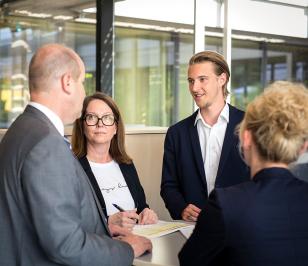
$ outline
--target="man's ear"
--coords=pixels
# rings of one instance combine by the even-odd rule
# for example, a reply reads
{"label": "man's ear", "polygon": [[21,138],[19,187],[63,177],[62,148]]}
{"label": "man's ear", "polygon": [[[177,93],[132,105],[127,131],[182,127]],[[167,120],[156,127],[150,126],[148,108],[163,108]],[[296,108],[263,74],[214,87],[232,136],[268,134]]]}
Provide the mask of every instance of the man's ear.
{"label": "man's ear", "polygon": [[72,80],[73,82],[71,74],[67,73],[66,73],[62,75],[61,79],[61,83],[62,89],[65,93],[70,94],[71,94],[72,84]]}
{"label": "man's ear", "polygon": [[218,81],[221,86],[224,86],[226,84],[227,78],[226,73],[222,73],[218,78]]}

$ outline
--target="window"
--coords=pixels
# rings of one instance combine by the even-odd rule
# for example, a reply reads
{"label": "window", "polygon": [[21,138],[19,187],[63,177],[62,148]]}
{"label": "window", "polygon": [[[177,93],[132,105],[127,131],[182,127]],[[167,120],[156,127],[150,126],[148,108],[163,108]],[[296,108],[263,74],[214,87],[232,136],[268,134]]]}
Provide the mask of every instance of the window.
{"label": "window", "polygon": [[[162,0],[114,0],[114,42],[113,51],[114,77],[112,94],[120,108],[126,124],[136,126],[169,126],[190,115],[194,110],[194,104],[187,85],[187,64],[193,52],[194,1]],[[10,1],[0,7],[0,127],[8,127],[29,101],[27,74],[28,65],[34,51],[43,44],[54,42],[63,43],[75,50],[85,62],[86,74],[85,88],[88,95],[96,91],[96,80],[101,80],[100,73],[96,73],[96,1],[88,1],[72,0],[68,1],[27,0],[23,1]],[[304,11],[306,7],[289,1],[287,5],[276,1],[262,1],[239,0],[237,4],[230,5],[232,32],[231,83],[231,103],[239,108],[244,110],[249,102],[260,93],[267,84],[278,79],[298,81],[308,84],[307,15]],[[223,1],[204,0],[205,18],[205,49],[212,50],[222,53],[223,26]],[[273,11],[277,15],[273,22],[272,17]],[[112,83],[108,73],[108,82]],[[107,63],[112,60],[107,56]],[[260,12],[264,17],[260,20]]]}
{"label": "window", "polygon": [[186,78],[187,63],[192,53],[192,36],[183,34],[159,32],[135,29],[116,28],[115,51],[115,84],[114,93],[115,99],[123,113],[124,119],[127,124],[147,126],[167,126],[190,114],[193,109],[193,103],[188,90]]}
{"label": "window", "polygon": [[[62,43],[74,49],[81,57],[85,63],[86,69],[86,76],[85,87],[88,94],[95,91],[96,70],[95,61],[96,51],[95,28],[95,24],[91,23],[78,22],[80,18],[77,14],[76,9],[82,11],[82,7],[75,6],[70,8],[66,6],[65,1],[40,1],[28,0],[26,1],[17,1],[1,9],[0,20],[0,127],[4,128],[8,127],[23,110],[29,100],[28,80],[27,79],[28,65],[35,50],[42,45],[48,43]],[[95,0],[91,3],[95,6]]]}

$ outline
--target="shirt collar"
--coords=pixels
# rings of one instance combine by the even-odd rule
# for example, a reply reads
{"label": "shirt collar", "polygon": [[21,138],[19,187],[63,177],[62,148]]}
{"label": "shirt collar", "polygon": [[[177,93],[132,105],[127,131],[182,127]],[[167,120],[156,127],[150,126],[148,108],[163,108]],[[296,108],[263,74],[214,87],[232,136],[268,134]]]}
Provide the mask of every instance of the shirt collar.
{"label": "shirt collar", "polygon": [[56,114],[51,110],[45,106],[36,102],[32,102],[32,101],[28,104],[37,109],[47,116],[48,118],[56,128],[61,135],[64,136],[64,126],[62,121],[58,115]]}
{"label": "shirt collar", "polygon": [[[222,119],[227,123],[229,122],[229,105],[226,103],[220,114],[218,118],[218,121]],[[196,126],[196,125],[199,120],[201,120],[204,125],[207,125],[203,118],[201,114],[200,108],[199,107],[197,115],[195,119],[194,126]]]}

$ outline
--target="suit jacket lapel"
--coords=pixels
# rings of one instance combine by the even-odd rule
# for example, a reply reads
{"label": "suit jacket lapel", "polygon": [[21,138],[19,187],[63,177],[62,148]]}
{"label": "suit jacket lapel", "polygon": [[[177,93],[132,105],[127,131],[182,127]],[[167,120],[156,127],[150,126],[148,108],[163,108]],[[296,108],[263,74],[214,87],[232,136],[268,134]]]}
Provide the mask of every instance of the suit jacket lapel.
{"label": "suit jacket lapel", "polygon": [[93,173],[89,163],[86,156],[83,157],[79,159],[79,161],[81,164],[88,177],[95,192],[101,204],[101,206],[104,212],[105,216],[107,216],[106,205],[100,189],[95,177]]}
{"label": "suit jacket lapel", "polygon": [[119,166],[125,180],[129,190],[132,196],[135,203],[135,207],[137,204],[137,208],[139,212],[138,206],[139,207],[137,203],[138,203],[138,199],[136,197],[137,193],[136,190],[136,186],[133,181],[134,179],[135,178],[130,175],[130,171],[128,171],[127,167],[128,166],[120,162]]}
{"label": "suit jacket lapel", "polygon": [[224,165],[228,158],[231,148],[234,143],[235,133],[234,131],[236,126],[236,120],[234,116],[234,110],[231,108],[229,108],[229,122],[227,125],[226,131],[223,143],[219,165],[217,173],[216,182],[222,173]]}
{"label": "suit jacket lapel", "polygon": [[[98,185],[94,175],[92,171],[88,161],[86,157],[82,157],[79,161],[81,164],[83,168],[83,169],[88,177],[86,179],[90,187],[92,193],[98,210],[106,230],[109,235],[111,236],[108,225],[107,224],[106,214],[105,203],[103,197],[100,193],[101,193]],[[100,200],[99,200],[97,195],[99,195],[101,195]],[[97,188],[99,191],[99,193],[97,194]]]}
{"label": "suit jacket lapel", "polygon": [[197,111],[191,116],[191,120],[189,124],[189,134],[193,152],[197,167],[199,174],[205,189],[207,192],[207,185],[204,168],[204,164],[203,162],[200,144],[197,128],[194,124],[196,116],[198,111]]}
{"label": "suit jacket lapel", "polygon": [[86,178],[92,192],[97,208],[101,217],[101,219],[105,228],[106,231],[109,236],[112,236],[107,223],[107,219],[104,213],[100,203],[92,186],[92,184],[91,184],[89,179],[87,178]]}

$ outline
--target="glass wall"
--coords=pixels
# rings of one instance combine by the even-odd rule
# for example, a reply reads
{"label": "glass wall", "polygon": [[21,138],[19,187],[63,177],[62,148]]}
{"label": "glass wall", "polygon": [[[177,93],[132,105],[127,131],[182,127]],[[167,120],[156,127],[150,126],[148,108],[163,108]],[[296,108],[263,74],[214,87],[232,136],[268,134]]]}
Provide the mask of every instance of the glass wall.
{"label": "glass wall", "polygon": [[[48,8],[44,7],[45,13],[31,13],[29,10],[33,12],[32,0],[24,1],[23,6],[9,6],[0,10],[0,127],[7,128],[23,110],[29,100],[28,80],[27,79],[28,65],[35,50],[42,45],[48,43],[62,43],[74,49],[81,57],[85,63],[86,67],[86,77],[85,86],[88,93],[95,91],[95,82],[96,78],[95,65],[96,44],[95,35],[95,24],[74,21],[73,17],[67,16],[58,17],[51,8],[50,15]],[[57,12],[62,12],[67,13],[65,3],[57,2]],[[28,5],[28,11],[25,9]]]}
{"label": "glass wall", "polygon": [[[126,124],[136,126],[168,126],[190,115],[194,110],[194,104],[188,90],[187,77],[187,64],[193,53],[194,0],[181,1],[175,0],[114,0],[115,19],[114,28],[114,81],[113,95],[121,110]],[[56,1],[40,0],[42,1],[26,0],[24,1],[10,1],[8,5],[0,6],[0,127],[7,127],[23,109],[29,99],[27,80],[27,68],[34,51],[43,44],[54,42],[63,43],[72,48],[81,56],[86,66],[86,78],[85,87],[88,95],[95,91],[96,78],[100,75],[96,71],[96,1],[82,0]],[[271,1],[238,0],[230,2],[232,37],[231,81],[231,103],[244,110],[248,102],[263,91],[264,86],[275,80],[290,80],[303,82],[308,85],[308,64],[307,13],[303,12],[306,8],[295,4],[290,0],[287,6]],[[205,49],[222,53],[223,29],[223,1],[211,0],[204,0],[205,18]],[[262,13],[264,17],[261,22],[258,15]],[[276,22],[272,25],[273,14]]]}
{"label": "glass wall", "polygon": [[[168,126],[190,115],[194,110],[192,99],[188,92],[187,79],[187,63],[193,52],[193,27],[194,1],[158,0],[154,1],[130,0],[116,2],[115,12],[116,16],[115,47],[115,79],[114,96],[124,114],[125,119],[128,124],[152,126]],[[231,75],[231,103],[241,109],[245,110],[246,106],[256,95],[260,94],[266,85],[275,80],[288,80],[308,83],[307,70],[308,59],[307,18],[307,7],[291,1],[278,2],[272,1],[237,0],[229,2],[230,21],[228,27],[232,28]],[[224,19],[224,1],[210,0],[204,0],[205,49],[223,52],[222,46]]]}
{"label": "glass wall", "polygon": [[[190,115],[194,109],[193,101],[188,89],[187,76],[187,70],[188,62],[193,53],[193,35],[187,33],[154,31],[150,30],[117,27],[115,33],[115,84],[114,93],[115,99],[123,113],[126,124],[137,126],[168,126]],[[222,51],[222,38],[212,37],[206,37],[206,43],[207,49]]]}
{"label": "glass wall", "polygon": [[275,43],[260,41],[252,41],[233,39],[232,44],[232,78],[231,89],[232,95],[231,102],[241,109],[245,109],[246,105],[256,96],[261,93],[266,85],[276,80],[286,80],[304,83],[307,87],[308,83],[308,46],[305,44],[306,40],[294,38],[290,44],[291,39]]}
{"label": "glass wall", "polygon": [[115,84],[114,93],[115,99],[123,113],[126,123],[135,125],[160,126],[167,126],[179,119],[191,113],[193,105],[188,92],[186,83],[186,64],[193,50],[192,41],[192,36],[183,34],[122,28],[116,28],[115,51]]}
{"label": "glass wall", "polygon": [[[193,35],[189,33],[164,32],[134,28],[117,27],[115,43],[115,86],[114,93],[115,99],[123,112],[126,123],[135,125],[158,126],[168,126],[190,115],[194,110],[192,99],[188,91],[187,78],[187,64],[193,52]],[[256,39],[253,32],[248,37],[246,32],[237,32],[232,39],[231,86],[231,103],[244,111],[247,104],[263,91],[264,87],[275,80],[286,80],[302,82],[308,85],[308,48],[306,39],[294,38],[287,38],[265,35]],[[222,53],[222,39],[219,35],[220,30],[212,29],[206,31],[205,46],[207,50],[213,50]]]}

